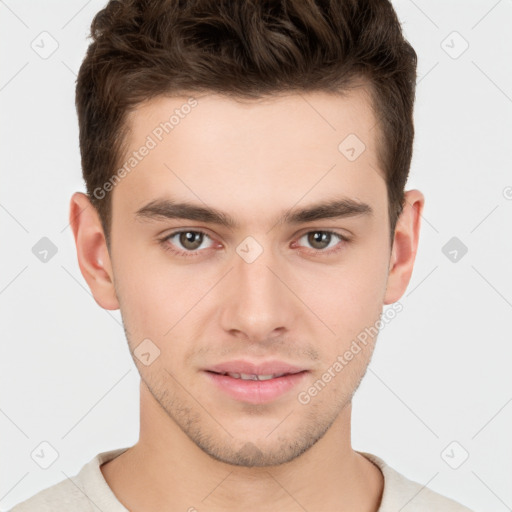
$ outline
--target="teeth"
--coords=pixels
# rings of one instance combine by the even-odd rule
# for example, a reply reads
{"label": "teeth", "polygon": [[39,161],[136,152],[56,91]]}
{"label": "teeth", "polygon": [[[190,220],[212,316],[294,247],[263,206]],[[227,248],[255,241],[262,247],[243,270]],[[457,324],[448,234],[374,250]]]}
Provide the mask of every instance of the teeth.
{"label": "teeth", "polygon": [[258,380],[258,376],[254,374],[245,374],[241,373],[240,375],[239,373],[239,378],[241,378],[243,380]]}
{"label": "teeth", "polygon": [[229,372],[226,374],[233,378],[245,380],[259,380],[261,381],[279,377],[283,376],[285,374],[281,374],[259,375],[253,374],[233,373],[229,373]]}
{"label": "teeth", "polygon": [[267,380],[271,379],[275,377],[275,375],[260,375],[256,378],[258,378],[258,380]]}

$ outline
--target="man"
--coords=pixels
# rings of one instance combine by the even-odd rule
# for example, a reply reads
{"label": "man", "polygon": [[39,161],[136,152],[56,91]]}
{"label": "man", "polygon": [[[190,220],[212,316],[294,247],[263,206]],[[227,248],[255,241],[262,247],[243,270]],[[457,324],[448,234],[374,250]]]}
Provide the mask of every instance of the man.
{"label": "man", "polygon": [[465,511],[469,509],[402,476],[377,456],[351,448],[351,400],[367,369],[377,337],[360,335],[379,325],[384,305],[396,305],[409,283],[417,250],[424,197],[417,189],[404,192],[412,153],[416,54],[403,37],[393,8],[387,0],[317,2],[302,0],[266,2],[186,1],[111,1],[92,21],[92,40],[76,83],[83,172],[88,194],[74,193],[69,212],[81,271],[97,303],[104,309],[120,309],[129,347],[140,376],[140,439],[134,446],[100,453],[75,476],[38,493],[12,510],[193,511],[288,511],[387,512],[405,510]]}

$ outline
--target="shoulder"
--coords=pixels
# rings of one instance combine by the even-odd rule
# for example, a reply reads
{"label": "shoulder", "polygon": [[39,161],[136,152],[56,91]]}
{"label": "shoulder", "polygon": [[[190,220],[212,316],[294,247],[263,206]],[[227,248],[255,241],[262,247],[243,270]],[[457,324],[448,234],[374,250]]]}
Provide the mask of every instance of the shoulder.
{"label": "shoulder", "polygon": [[31,497],[23,501],[12,508],[10,512],[61,512],[72,510],[77,512],[90,511],[90,504],[86,497],[80,489],[68,479],[67,479],[40,491]]}
{"label": "shoulder", "polygon": [[70,512],[95,512],[99,509],[105,512],[126,512],[126,510],[116,498],[109,487],[101,472],[100,467],[103,463],[113,459],[129,448],[127,447],[117,449],[99,453],[83,466],[76,476],[68,478],[40,491],[31,497],[14,506],[9,512]]}
{"label": "shoulder", "polygon": [[409,512],[429,512],[433,510],[437,512],[474,512],[460,503],[452,499],[440,494],[417,482],[407,478],[390,466],[381,458],[373,454],[365,452],[358,452],[379,467],[384,477],[384,489],[380,506],[377,512],[394,512],[403,508]]}

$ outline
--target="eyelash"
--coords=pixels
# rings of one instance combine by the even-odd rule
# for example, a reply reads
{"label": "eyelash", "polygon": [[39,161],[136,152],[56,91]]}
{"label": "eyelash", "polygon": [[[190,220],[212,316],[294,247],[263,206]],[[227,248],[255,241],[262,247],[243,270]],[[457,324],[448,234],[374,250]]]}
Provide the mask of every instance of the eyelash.
{"label": "eyelash", "polygon": [[[178,230],[158,240],[164,249],[178,256],[189,257],[195,257],[199,256],[201,252],[205,251],[205,249],[190,251],[184,251],[173,249],[169,243],[167,243],[170,239],[177,235],[184,233],[197,233],[202,234],[209,238],[211,238],[206,232],[199,230]],[[339,238],[343,243],[338,244],[333,248],[327,250],[313,249],[313,256],[334,254],[343,249],[344,245],[350,242],[349,238],[334,231],[328,230],[311,230],[300,236],[299,239],[311,233],[326,233]]]}

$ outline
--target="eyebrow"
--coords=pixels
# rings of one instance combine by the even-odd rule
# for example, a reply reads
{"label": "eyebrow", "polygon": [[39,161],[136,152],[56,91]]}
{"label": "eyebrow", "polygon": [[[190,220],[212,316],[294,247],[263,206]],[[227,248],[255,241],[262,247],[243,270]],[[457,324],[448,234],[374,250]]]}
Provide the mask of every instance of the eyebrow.
{"label": "eyebrow", "polygon": [[[220,225],[232,230],[238,228],[238,223],[233,217],[226,213],[210,207],[198,205],[186,202],[180,202],[169,199],[158,199],[150,202],[136,211],[135,215],[137,220],[185,219]],[[287,210],[278,217],[276,224],[298,224],[327,219],[337,219],[362,215],[373,216],[373,210],[370,205],[350,198],[343,197],[314,204],[298,210]]]}

